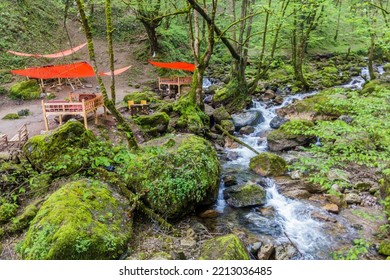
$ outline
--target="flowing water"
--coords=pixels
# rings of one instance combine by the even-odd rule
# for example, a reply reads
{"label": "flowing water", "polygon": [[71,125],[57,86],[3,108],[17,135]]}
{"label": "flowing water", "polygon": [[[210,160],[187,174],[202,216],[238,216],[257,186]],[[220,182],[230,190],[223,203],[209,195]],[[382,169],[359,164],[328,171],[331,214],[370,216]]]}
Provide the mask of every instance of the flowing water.
{"label": "flowing water", "polygon": [[[234,175],[239,185],[249,181],[261,181],[266,190],[266,204],[262,207],[272,207],[273,211],[272,215],[263,215],[254,208],[244,209],[234,209],[227,205],[223,197],[224,186],[222,182],[215,209],[223,214],[222,219],[227,219],[223,222],[236,223],[255,234],[263,237],[267,237],[269,241],[278,244],[289,243],[294,245],[300,254],[295,258],[304,259],[330,259],[330,254],[338,243],[353,239],[354,232],[340,216],[330,214],[308,202],[295,199],[289,199],[278,192],[278,186],[271,178],[262,178],[258,175],[254,175],[249,169],[249,161],[256,154],[243,146],[236,149],[225,149],[225,154],[236,153],[237,159],[229,161],[222,161],[223,175]],[[253,107],[247,111],[258,111],[264,117],[254,126],[255,131],[249,135],[236,136],[259,152],[267,151],[267,141],[263,134],[270,129],[270,122],[277,115],[275,111],[296,101],[318,93],[314,91],[286,97],[281,105],[270,105],[257,101],[253,101]],[[320,213],[325,216],[331,216],[336,221],[345,225],[345,230],[340,234],[335,233],[324,223],[312,218],[312,212]],[[360,76],[352,78],[350,82],[341,87],[352,89],[361,89],[368,76],[368,70],[364,68]],[[379,74],[383,74],[383,68],[378,67]]]}

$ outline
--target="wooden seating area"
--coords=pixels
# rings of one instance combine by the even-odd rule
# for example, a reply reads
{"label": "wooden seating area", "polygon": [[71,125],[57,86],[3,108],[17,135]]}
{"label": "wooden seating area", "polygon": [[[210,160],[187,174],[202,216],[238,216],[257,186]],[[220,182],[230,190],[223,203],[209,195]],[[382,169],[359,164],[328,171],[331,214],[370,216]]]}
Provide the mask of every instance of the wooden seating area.
{"label": "wooden seating area", "polygon": [[158,80],[159,85],[158,85],[160,92],[162,89],[162,85],[166,85],[168,88],[169,90],[172,85],[179,87],[178,88],[178,93],[180,94],[181,89],[181,85],[190,85],[192,82],[192,77],[183,77],[167,78],[163,78],[159,77]]}
{"label": "wooden seating area", "polygon": [[70,93],[69,96],[69,100],[51,100],[44,102],[42,99],[42,107],[44,118],[45,123],[45,127],[47,131],[49,130],[48,121],[47,117],[53,115],[59,117],[60,125],[62,124],[62,115],[79,115],[83,116],[84,120],[84,125],[86,129],[88,129],[87,118],[88,113],[94,112],[95,124],[98,124],[97,111],[98,107],[103,107],[104,111],[104,115],[106,116],[106,108],[105,108],[102,95],[93,94],[85,93]]}
{"label": "wooden seating area", "polygon": [[145,114],[149,114],[149,105],[146,100],[142,100],[141,99],[140,104],[134,104],[136,103],[132,100],[129,100],[128,102],[128,106],[131,115],[136,115],[140,113]]}
{"label": "wooden seating area", "polygon": [[1,134],[0,137],[0,150],[6,149],[6,148],[15,146],[15,144],[17,148],[21,148],[28,139],[28,134],[27,125],[25,124],[18,129],[18,133],[14,135],[11,139],[8,139],[8,136],[4,134]]}

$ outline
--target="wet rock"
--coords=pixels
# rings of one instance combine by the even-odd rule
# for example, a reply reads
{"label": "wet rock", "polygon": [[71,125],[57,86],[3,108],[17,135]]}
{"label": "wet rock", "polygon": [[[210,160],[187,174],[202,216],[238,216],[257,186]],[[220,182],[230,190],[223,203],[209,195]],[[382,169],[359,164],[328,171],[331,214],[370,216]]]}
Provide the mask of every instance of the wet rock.
{"label": "wet rock", "polygon": [[224,191],[224,195],[227,199],[226,201],[230,206],[239,208],[244,207],[260,205],[264,204],[266,199],[266,192],[262,186],[252,183],[248,183],[242,186],[232,187]]}
{"label": "wet rock", "polygon": [[338,214],[339,212],[339,207],[335,204],[327,204],[322,208],[325,210],[331,213]]}
{"label": "wet rock", "polygon": [[200,260],[250,260],[250,257],[248,251],[240,239],[236,235],[232,234],[228,234],[228,235],[216,237],[209,240],[204,243],[201,248],[201,253]]}
{"label": "wet rock", "polygon": [[257,258],[260,260],[269,260],[274,253],[275,252],[275,248],[273,244],[267,244],[262,246],[261,247],[259,251],[258,250]]}
{"label": "wet rock", "polygon": [[201,218],[214,218],[218,216],[219,216],[220,213],[217,211],[212,209],[208,209],[210,210],[207,210],[203,212],[201,212],[198,216]]}
{"label": "wet rock", "polygon": [[237,178],[233,175],[227,175],[223,177],[224,186],[227,187],[229,187],[237,184]]}
{"label": "wet rock", "polygon": [[230,120],[231,118],[230,114],[229,114],[225,108],[226,107],[221,106],[217,108],[216,108],[213,113],[214,118],[217,123],[220,124],[222,120]]}
{"label": "wet rock", "polygon": [[188,238],[188,237],[184,239],[181,239],[180,241],[180,245],[184,247],[188,247],[191,248],[195,246],[196,245],[196,241],[192,238]]}
{"label": "wet rock", "polygon": [[255,125],[262,121],[264,121],[264,119],[260,112],[256,111],[249,111],[245,112],[231,115],[234,124],[237,130],[241,129],[242,127]]}
{"label": "wet rock", "polygon": [[229,151],[227,154],[227,160],[231,161],[236,160],[239,158],[239,154],[237,152],[233,151]]}
{"label": "wet rock", "polygon": [[326,222],[336,223],[337,221],[336,219],[328,215],[322,214],[324,213],[316,212],[312,212],[311,214],[311,218],[312,218],[319,221]]}
{"label": "wet rock", "polygon": [[301,179],[303,174],[302,173],[302,172],[298,170],[295,170],[291,172],[290,175],[291,179],[296,180]]}
{"label": "wet rock", "polygon": [[257,211],[258,212],[263,216],[273,216],[275,214],[275,210],[271,205],[270,207],[266,207],[258,208]]}
{"label": "wet rock", "polygon": [[294,190],[288,190],[283,192],[284,195],[290,198],[299,199],[306,199],[310,197],[311,195],[308,191],[301,189],[296,189]]}
{"label": "wet rock", "polygon": [[262,242],[256,242],[254,243],[249,246],[249,250],[252,255],[256,255],[261,247],[262,246]]}
{"label": "wet rock", "polygon": [[293,245],[289,244],[281,244],[275,248],[275,259],[278,260],[289,260],[293,259],[298,255],[298,251],[297,250]]}
{"label": "wet rock", "polygon": [[235,129],[234,123],[230,120],[222,120],[221,123],[221,127],[226,130],[230,133],[234,133]]}
{"label": "wet rock", "polygon": [[345,200],[347,204],[360,204],[362,199],[361,198],[358,194],[354,193],[349,193],[345,195]]}
{"label": "wet rock", "polygon": [[244,135],[248,135],[254,132],[255,131],[254,127],[250,126],[244,126],[246,127],[242,127],[239,131],[240,134]]}
{"label": "wet rock", "polygon": [[251,170],[258,174],[262,176],[275,176],[282,175],[286,170],[286,165],[287,165],[286,161],[282,158],[276,155],[271,153],[266,152],[258,155],[250,159],[250,163],[249,166]]}
{"label": "wet rock", "polygon": [[288,119],[280,116],[276,116],[271,120],[270,125],[270,127],[274,129],[276,129],[281,128],[279,127],[290,120]]}
{"label": "wet rock", "polygon": [[372,186],[371,183],[367,182],[359,182],[355,184],[355,189],[359,190],[360,191],[369,191]]}
{"label": "wet rock", "polygon": [[239,144],[228,137],[225,137],[225,148],[231,149],[235,149],[239,147]]}

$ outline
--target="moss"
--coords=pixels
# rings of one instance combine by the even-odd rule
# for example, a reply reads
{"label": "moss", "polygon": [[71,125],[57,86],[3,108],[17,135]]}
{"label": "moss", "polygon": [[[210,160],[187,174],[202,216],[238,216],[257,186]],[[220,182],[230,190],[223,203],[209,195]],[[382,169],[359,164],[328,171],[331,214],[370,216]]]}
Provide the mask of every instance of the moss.
{"label": "moss", "polygon": [[249,254],[246,248],[242,242],[237,236],[233,234],[217,237],[209,240],[204,243],[201,249],[201,253],[200,260],[250,260]]}
{"label": "moss", "polygon": [[227,111],[224,106],[220,106],[214,110],[213,115],[215,120],[219,125],[224,120],[231,120],[231,116],[230,115]]}
{"label": "moss", "polygon": [[228,120],[222,120],[221,123],[222,128],[223,128],[229,132],[229,133],[233,133],[235,130],[235,126],[233,122],[234,121]]}
{"label": "moss", "polygon": [[133,161],[129,162],[125,172],[128,177],[127,183],[141,193],[146,193],[145,199],[151,208],[169,218],[174,219],[181,217],[189,213],[195,209],[196,205],[209,202],[205,200],[214,200],[218,190],[218,183],[220,171],[220,167],[216,152],[208,142],[202,138],[190,134],[184,135],[167,136],[155,139],[144,144],[143,150],[137,156]]}
{"label": "moss", "polygon": [[170,119],[168,115],[164,112],[159,112],[152,115],[144,116],[140,116],[136,118],[135,117],[135,122],[141,127],[143,131],[153,137],[155,137],[163,133],[167,130]]}
{"label": "moss", "polygon": [[6,115],[1,119],[6,120],[10,120],[19,119],[20,117],[18,114],[14,113],[10,113]]}
{"label": "moss", "polygon": [[227,86],[218,90],[214,95],[213,99],[213,103],[217,105],[223,105],[229,113],[239,112],[244,109],[249,102],[251,102],[251,97],[247,94],[245,88],[244,90],[245,85],[240,86],[235,78],[229,81]]}
{"label": "moss", "polygon": [[363,90],[360,92],[363,94],[370,94],[375,92],[379,92],[379,91],[388,89],[390,85],[390,83],[387,83],[382,81],[378,79],[372,81],[370,81],[364,85]]}
{"label": "moss", "polygon": [[266,192],[263,187],[252,183],[248,183],[242,186],[235,186],[225,190],[224,194],[228,196],[227,202],[230,206],[237,207],[244,207],[260,205],[264,204],[266,200]]}
{"label": "moss", "polygon": [[9,229],[10,233],[16,233],[21,231],[28,227],[30,223],[36,215],[39,209],[37,206],[37,203],[32,203],[26,207],[23,213],[12,220],[12,223]]}
{"label": "moss", "polygon": [[173,107],[174,112],[178,113],[180,116],[176,124],[176,129],[181,130],[185,130],[195,134],[204,135],[205,125],[209,123],[209,117],[196,105],[190,101],[190,97],[191,96],[187,95],[182,97],[176,102]]}
{"label": "moss", "polygon": [[382,242],[379,247],[379,253],[386,256],[390,256],[390,240],[386,240]]}
{"label": "moss", "polygon": [[15,84],[11,87],[9,93],[9,97],[12,99],[31,100],[39,98],[41,93],[41,90],[36,80],[26,80],[28,81],[23,81]]}
{"label": "moss", "polygon": [[325,68],[321,71],[327,74],[338,74],[339,71],[338,70],[335,66],[326,66],[328,67],[323,67]]}
{"label": "moss", "polygon": [[131,100],[135,102],[135,103],[139,103],[142,101],[140,100],[145,100],[148,102],[154,102],[161,98],[153,92],[149,91],[144,91],[146,92],[136,92],[130,93],[125,96],[123,100],[126,104]]}
{"label": "moss", "polygon": [[129,207],[125,200],[110,190],[107,185],[97,181],[79,180],[65,185],[49,197],[39,210],[30,227],[20,249],[23,259],[72,259],[76,260],[87,259],[116,259],[124,252],[131,233],[131,222],[126,214],[126,207]]}
{"label": "moss", "polygon": [[82,166],[83,162],[82,160],[74,156],[78,153],[79,149],[86,148],[95,138],[92,132],[85,130],[84,126],[79,121],[71,120],[66,123],[55,130],[46,134],[34,136],[27,141],[23,148],[24,153],[33,166],[38,170],[44,170],[45,168],[49,168],[59,175],[71,174],[77,171]]}
{"label": "moss", "polygon": [[277,176],[281,175],[285,173],[287,169],[286,167],[287,165],[286,161],[282,158],[276,155],[271,153],[266,152],[251,158],[249,168],[258,174],[262,176]]}

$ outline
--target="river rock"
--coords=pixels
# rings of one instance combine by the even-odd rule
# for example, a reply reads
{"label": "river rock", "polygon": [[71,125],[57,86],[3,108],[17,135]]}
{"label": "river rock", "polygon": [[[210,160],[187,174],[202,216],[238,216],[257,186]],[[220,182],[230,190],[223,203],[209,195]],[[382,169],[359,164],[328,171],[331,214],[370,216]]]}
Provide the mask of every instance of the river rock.
{"label": "river rock", "polygon": [[256,255],[261,247],[262,246],[262,242],[256,242],[254,243],[249,246],[249,250],[252,255]]}
{"label": "river rock", "polygon": [[216,108],[213,113],[214,118],[217,123],[220,124],[222,120],[230,120],[231,118],[230,114],[227,111],[224,106],[219,106],[221,107]]}
{"label": "river rock", "polygon": [[283,195],[284,195],[290,198],[297,199],[306,199],[310,197],[311,195],[307,190],[299,189],[292,189],[294,190],[289,190],[283,191]]}
{"label": "river rock", "polygon": [[298,251],[293,245],[289,244],[281,244],[275,248],[275,259],[278,260],[289,260],[293,259],[298,255]]}
{"label": "river rock", "polygon": [[301,179],[303,174],[302,173],[302,172],[298,170],[295,170],[291,172],[290,175],[291,179],[296,180],[297,180]]}
{"label": "river rock", "polygon": [[336,219],[328,215],[315,211],[316,212],[312,212],[310,216],[314,219],[319,221],[326,222],[336,223],[337,221]]}
{"label": "river rock", "polygon": [[219,216],[220,213],[218,211],[211,209],[209,209],[205,211],[200,213],[199,214],[198,216],[202,218],[214,218],[218,216]]}
{"label": "river rock", "polygon": [[245,246],[239,238],[239,237],[233,234],[229,234],[222,236],[216,237],[206,241],[201,248],[201,254],[199,258],[201,260],[250,260],[249,253]]}
{"label": "river rock", "polygon": [[234,134],[235,128],[234,123],[230,120],[222,120],[220,126],[221,124],[221,127],[227,131],[232,134],[233,132]]}
{"label": "river rock", "polygon": [[225,138],[225,148],[231,149],[235,149],[239,147],[239,144],[231,139],[232,138],[226,137]]}
{"label": "river rock", "polygon": [[237,184],[237,178],[233,175],[227,175],[223,177],[224,186],[227,187],[229,187]]}
{"label": "river rock", "polygon": [[232,187],[224,190],[224,195],[227,199],[226,201],[230,206],[239,208],[244,207],[260,205],[264,204],[266,199],[266,192],[262,186],[252,183],[247,183],[247,184],[235,187]]}
{"label": "river rock", "polygon": [[254,127],[250,126],[244,126],[246,127],[242,127],[239,131],[240,134],[244,135],[248,135],[254,132],[255,131]]}
{"label": "river rock", "polygon": [[275,116],[271,121],[270,123],[270,127],[274,129],[278,129],[281,125],[289,121],[289,119],[279,116]]}
{"label": "river rock", "polygon": [[258,251],[257,258],[260,260],[269,260],[275,251],[275,248],[273,244],[271,243],[272,244],[268,244],[261,246],[260,250]]}
{"label": "river rock", "polygon": [[327,203],[329,204],[327,204],[322,208],[325,210],[331,213],[338,214],[339,212],[339,207],[335,204]]}
{"label": "river rock", "polygon": [[250,159],[250,163],[249,166],[251,170],[258,174],[262,176],[276,176],[281,175],[285,173],[287,164],[285,160],[282,158],[276,155],[271,153],[266,152],[258,155]]}
{"label": "river rock", "polygon": [[237,130],[241,129],[243,127],[248,126],[252,126],[257,124],[265,120],[259,111],[247,111],[245,112],[231,115],[234,124]]}
{"label": "river rock", "polygon": [[347,204],[360,204],[361,202],[361,198],[358,194],[354,193],[349,193],[345,195],[345,200]]}
{"label": "river rock", "polygon": [[239,154],[237,152],[233,151],[229,151],[226,156],[227,160],[232,161],[237,160],[239,158]]}

